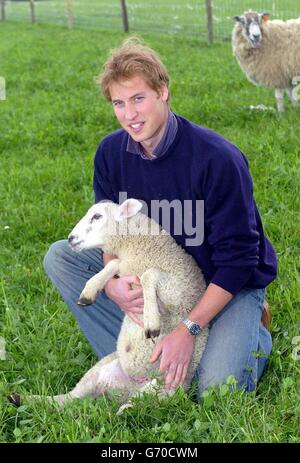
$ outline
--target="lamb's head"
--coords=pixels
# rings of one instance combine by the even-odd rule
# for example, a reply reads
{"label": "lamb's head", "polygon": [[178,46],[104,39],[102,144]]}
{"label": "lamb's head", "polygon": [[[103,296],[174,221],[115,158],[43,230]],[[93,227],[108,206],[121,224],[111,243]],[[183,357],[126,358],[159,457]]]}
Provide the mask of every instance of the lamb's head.
{"label": "lamb's head", "polygon": [[78,252],[84,250],[96,248],[102,248],[112,237],[122,233],[126,220],[135,215],[140,211],[143,205],[141,202],[135,199],[128,199],[120,205],[108,201],[98,203],[92,206],[85,215],[73,229],[68,238],[69,244],[73,250]]}
{"label": "lamb's head", "polygon": [[270,14],[268,13],[258,13],[250,10],[250,11],[244,13],[244,15],[239,16],[235,16],[233,19],[239,23],[241,27],[243,36],[248,42],[252,48],[260,48],[262,43],[263,35],[263,29],[264,23],[268,21]]}

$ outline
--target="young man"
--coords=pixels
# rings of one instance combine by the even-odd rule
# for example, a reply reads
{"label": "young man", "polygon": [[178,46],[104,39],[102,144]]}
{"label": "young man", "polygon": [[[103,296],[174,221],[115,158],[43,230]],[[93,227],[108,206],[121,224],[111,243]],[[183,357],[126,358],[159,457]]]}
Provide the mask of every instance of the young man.
{"label": "young man", "polygon": [[[188,321],[183,321],[155,347],[151,359],[152,363],[160,357],[160,368],[165,376],[165,388],[174,388],[183,382],[194,347],[195,333],[210,324],[210,333],[207,346],[196,373],[199,394],[209,386],[225,382],[229,375],[235,375],[238,387],[253,391],[263,372],[272,344],[270,333],[261,321],[264,308],[265,288],[276,276],[277,265],[275,252],[265,235],[253,195],[251,178],[246,158],[238,148],[219,135],[171,112],[169,106],[169,80],[167,72],[156,52],[130,38],[119,48],[111,53],[98,80],[106,99],[111,102],[116,116],[122,128],[104,138],[95,155],[94,186],[96,202],[106,199],[118,202],[121,191],[129,197],[143,200],[151,208],[151,200],[190,202],[191,208],[185,213],[197,223],[197,201],[204,201],[204,241],[195,245],[184,228],[180,235],[174,232],[174,223],[170,223],[169,232],[196,260],[203,272],[208,285],[205,293],[190,313]],[[87,280],[114,256],[101,254],[96,250],[75,254],[69,249],[65,240],[52,245],[45,258],[46,271],[73,313],[96,354],[101,357],[115,350],[116,342],[124,312],[139,324],[139,316],[143,311],[143,288],[132,289],[132,283],[139,284],[137,275],[111,279],[90,309],[82,310],[77,305],[78,297]]]}

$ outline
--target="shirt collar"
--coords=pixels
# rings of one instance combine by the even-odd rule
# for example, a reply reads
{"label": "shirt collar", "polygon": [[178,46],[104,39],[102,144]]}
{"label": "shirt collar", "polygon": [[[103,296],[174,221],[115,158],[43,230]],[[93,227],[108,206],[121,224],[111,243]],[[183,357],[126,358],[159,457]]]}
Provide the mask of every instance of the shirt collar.
{"label": "shirt collar", "polygon": [[143,159],[149,160],[161,157],[168,149],[174,140],[177,132],[178,127],[178,123],[176,118],[174,114],[169,110],[167,125],[163,135],[160,141],[154,150],[151,158],[147,157],[143,152],[141,144],[137,142],[128,134],[127,148],[126,150],[130,153],[136,154],[140,155]]}

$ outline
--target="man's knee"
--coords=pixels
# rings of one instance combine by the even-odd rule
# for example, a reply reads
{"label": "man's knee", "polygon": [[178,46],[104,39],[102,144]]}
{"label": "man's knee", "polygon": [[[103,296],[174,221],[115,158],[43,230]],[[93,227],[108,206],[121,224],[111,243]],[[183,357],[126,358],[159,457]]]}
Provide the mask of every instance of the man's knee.
{"label": "man's knee", "polygon": [[43,265],[44,263],[44,268],[47,274],[51,273],[51,269],[52,271],[58,264],[59,259],[61,259],[66,250],[68,246],[68,244],[67,240],[61,240],[52,244],[48,250],[44,258]]}
{"label": "man's knee", "polygon": [[226,369],[215,369],[213,364],[210,369],[203,369],[198,367],[194,378],[197,383],[197,393],[198,399],[201,399],[203,392],[211,387],[216,386],[218,387],[223,384],[227,384],[230,390],[234,390],[235,388],[249,392],[255,391],[258,379],[257,376],[257,360],[253,359],[250,365],[241,366],[233,369],[230,368]]}

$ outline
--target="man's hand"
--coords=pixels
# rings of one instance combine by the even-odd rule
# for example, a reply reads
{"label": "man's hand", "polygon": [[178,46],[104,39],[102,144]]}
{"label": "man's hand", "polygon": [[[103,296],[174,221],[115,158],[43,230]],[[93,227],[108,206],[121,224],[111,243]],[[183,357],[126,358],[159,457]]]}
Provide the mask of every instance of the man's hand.
{"label": "man's hand", "polygon": [[[123,276],[125,277],[116,278],[109,280],[105,287],[105,291],[108,297],[112,300],[136,323],[143,328],[143,323],[137,314],[143,313],[143,307],[144,303],[143,294],[143,290],[138,277],[136,276]],[[140,286],[138,288],[132,289],[132,284]]]}
{"label": "man's hand", "polygon": [[193,354],[195,341],[195,337],[191,335],[183,324],[180,324],[176,329],[166,336],[156,345],[149,362],[154,363],[161,355],[160,366],[160,371],[165,374],[165,389],[168,390],[175,388],[184,382],[191,359]]}

